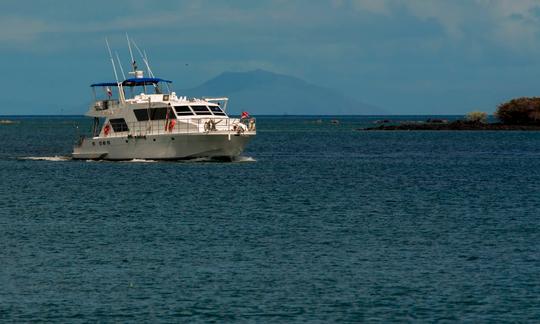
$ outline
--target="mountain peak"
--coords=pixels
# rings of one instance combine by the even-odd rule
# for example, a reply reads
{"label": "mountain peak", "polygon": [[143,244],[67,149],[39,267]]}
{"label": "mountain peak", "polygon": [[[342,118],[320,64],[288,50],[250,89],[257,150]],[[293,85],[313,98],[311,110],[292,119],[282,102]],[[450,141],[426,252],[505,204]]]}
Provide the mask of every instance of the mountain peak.
{"label": "mountain peak", "polygon": [[241,72],[224,72],[197,87],[184,91],[187,96],[225,96],[230,98],[233,111],[247,110],[255,114],[295,114],[300,115],[304,114],[323,115],[346,114],[375,114],[383,112],[376,107],[359,102],[342,94],[337,91],[311,84],[296,77],[268,71],[261,69],[256,69],[251,71]]}
{"label": "mountain peak", "polygon": [[234,88],[240,88],[256,86],[260,86],[264,84],[273,83],[293,82],[304,83],[305,82],[295,77],[276,73],[260,69],[256,69],[251,71],[241,72],[234,72],[230,71],[224,72],[214,78],[209,80],[202,85],[225,82],[226,84],[235,85]]}

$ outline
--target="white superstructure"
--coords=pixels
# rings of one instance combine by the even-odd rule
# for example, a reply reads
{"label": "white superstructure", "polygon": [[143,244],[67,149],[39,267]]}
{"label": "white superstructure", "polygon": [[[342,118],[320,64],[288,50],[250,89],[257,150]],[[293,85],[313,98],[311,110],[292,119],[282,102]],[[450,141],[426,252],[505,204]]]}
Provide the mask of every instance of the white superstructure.
{"label": "white superstructure", "polygon": [[[73,159],[96,159],[117,160],[140,159],[186,159],[204,157],[231,159],[241,154],[245,146],[256,133],[255,119],[249,117],[246,113],[242,113],[242,118],[230,118],[227,113],[228,98],[187,98],[169,90],[170,81],[154,77],[145,56],[143,56],[150,77],[144,77],[144,71],[136,69],[136,62],[132,60],[134,78],[128,78],[121,82],[108,82],[92,84],[95,99],[85,116],[94,117],[92,136],[80,138],[72,153]],[[111,54],[111,59],[116,76],[116,68]],[[100,100],[98,98],[101,91],[104,98]]]}

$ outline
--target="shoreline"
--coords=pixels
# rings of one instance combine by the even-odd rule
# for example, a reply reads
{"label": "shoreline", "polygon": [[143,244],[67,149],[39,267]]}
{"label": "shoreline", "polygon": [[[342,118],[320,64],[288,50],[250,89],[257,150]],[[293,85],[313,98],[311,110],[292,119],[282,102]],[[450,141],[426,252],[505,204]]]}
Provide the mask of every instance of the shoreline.
{"label": "shoreline", "polygon": [[421,122],[417,123],[411,122],[406,122],[398,124],[384,124],[374,127],[358,128],[359,131],[386,131],[384,130],[399,131],[540,131],[540,125],[517,125],[497,123],[472,123],[458,120],[453,122]]}

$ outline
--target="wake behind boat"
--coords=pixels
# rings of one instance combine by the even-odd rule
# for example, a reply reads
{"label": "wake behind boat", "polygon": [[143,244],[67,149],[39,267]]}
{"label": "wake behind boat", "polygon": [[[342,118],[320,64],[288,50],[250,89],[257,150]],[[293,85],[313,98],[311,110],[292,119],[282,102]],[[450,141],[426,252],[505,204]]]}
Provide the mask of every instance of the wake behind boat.
{"label": "wake behind boat", "polygon": [[[146,56],[138,49],[149,77],[144,76],[145,71],[137,69],[131,47],[132,41],[128,39],[133,70],[129,72],[134,77],[119,81],[114,59],[107,43],[111,61],[117,81],[91,84],[95,98],[86,115],[94,118],[91,137],[81,136],[72,153],[73,159],[117,160],[148,159],[156,160],[161,159],[170,160],[199,158],[203,157],[232,159],[242,153],[246,145],[256,134],[256,121],[243,111],[241,118],[230,118],[227,113],[228,98],[190,98],[178,95],[170,90],[171,81],[155,77],[151,70]],[[102,89],[104,98],[99,98],[98,89]],[[117,54],[117,62],[121,66]]]}

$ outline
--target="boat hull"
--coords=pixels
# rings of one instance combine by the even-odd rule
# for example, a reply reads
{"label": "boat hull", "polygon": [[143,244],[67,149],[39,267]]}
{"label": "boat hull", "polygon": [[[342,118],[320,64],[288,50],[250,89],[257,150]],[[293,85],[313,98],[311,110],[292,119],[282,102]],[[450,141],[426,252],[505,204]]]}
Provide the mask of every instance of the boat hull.
{"label": "boat hull", "polygon": [[72,155],[72,159],[113,160],[149,159],[158,160],[171,160],[188,159],[204,157],[217,158],[233,158],[241,154],[247,144],[254,135],[248,134],[237,135],[223,134],[172,134],[168,135],[153,135],[134,137],[130,136],[120,137],[102,137],[88,138],[83,140],[80,145],[74,147]]}

